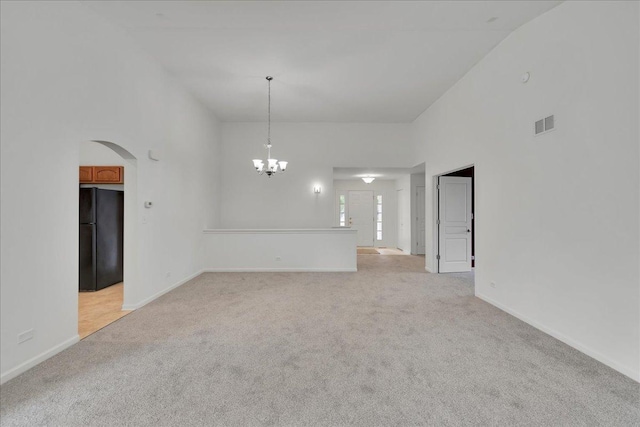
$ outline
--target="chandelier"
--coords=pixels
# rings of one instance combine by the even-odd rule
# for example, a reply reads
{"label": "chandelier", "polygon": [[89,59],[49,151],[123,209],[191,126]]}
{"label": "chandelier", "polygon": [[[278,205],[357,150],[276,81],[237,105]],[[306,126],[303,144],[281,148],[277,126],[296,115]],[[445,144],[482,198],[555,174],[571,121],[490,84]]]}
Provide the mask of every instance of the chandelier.
{"label": "chandelier", "polygon": [[268,76],[265,78],[268,82],[268,135],[266,147],[267,151],[266,169],[265,166],[265,162],[260,159],[253,159],[253,163],[256,170],[260,175],[265,174],[270,177],[279,171],[283,173],[286,169],[288,162],[284,161],[279,161],[271,157],[271,151],[272,145],[270,137],[271,121],[271,82],[274,77]]}

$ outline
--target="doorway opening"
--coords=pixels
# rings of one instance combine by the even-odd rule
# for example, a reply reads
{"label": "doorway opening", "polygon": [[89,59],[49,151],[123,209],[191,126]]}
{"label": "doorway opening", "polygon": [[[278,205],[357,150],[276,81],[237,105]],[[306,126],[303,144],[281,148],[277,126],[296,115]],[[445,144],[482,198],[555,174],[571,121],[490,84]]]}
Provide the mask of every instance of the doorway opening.
{"label": "doorway opening", "polygon": [[[410,168],[394,167],[333,167],[333,187],[335,192],[334,227],[350,227],[358,230],[358,246],[362,248],[386,249],[384,253],[403,253],[407,255],[424,255],[426,238],[425,221],[416,221],[416,213],[424,218],[426,204],[424,194],[431,194],[424,191],[426,181],[425,170],[425,162]],[[418,202],[416,193],[422,191],[423,197]],[[417,208],[420,204],[422,209]]]}
{"label": "doorway opening", "polygon": [[121,146],[108,141],[87,141],[80,144],[79,179],[78,189],[79,195],[79,234],[78,333],[81,340],[86,337],[130,313],[126,301],[130,300],[136,284],[135,277],[135,232],[137,175],[135,157]]}
{"label": "doorway opening", "polygon": [[351,179],[334,179],[333,184],[335,193],[334,226],[350,228],[357,230],[357,246],[361,248],[395,248],[397,240],[396,232],[397,220],[396,193],[396,179],[386,179],[378,176],[372,183],[367,184],[362,179],[355,177]]}
{"label": "doorway opening", "polygon": [[411,216],[410,221],[411,227],[411,249],[410,251],[412,255],[424,256],[426,252],[426,196],[425,185],[426,181],[425,164],[423,163],[413,168],[413,170],[409,177],[410,185],[410,208]]}
{"label": "doorway opening", "polygon": [[435,189],[434,193],[436,201],[434,232],[436,236],[436,264],[438,273],[453,272],[468,272],[475,268],[475,170],[473,165],[436,176],[434,180]]}

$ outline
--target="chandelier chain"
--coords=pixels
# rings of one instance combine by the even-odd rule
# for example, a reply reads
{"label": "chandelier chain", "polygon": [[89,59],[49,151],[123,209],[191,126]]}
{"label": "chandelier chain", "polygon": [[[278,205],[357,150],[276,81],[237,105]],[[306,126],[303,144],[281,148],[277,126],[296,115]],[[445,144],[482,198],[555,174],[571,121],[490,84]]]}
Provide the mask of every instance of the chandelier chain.
{"label": "chandelier chain", "polygon": [[278,160],[271,157],[271,149],[272,148],[271,141],[271,81],[273,77],[267,75],[266,79],[268,83],[268,139],[265,147],[267,150],[267,157],[266,161],[259,159],[253,159],[254,167],[259,175],[265,174],[270,177],[278,172],[283,172],[286,170],[288,162],[283,160],[278,161]]}
{"label": "chandelier chain", "polygon": [[268,82],[268,145],[271,146],[270,132],[271,126],[271,79],[267,78]]}

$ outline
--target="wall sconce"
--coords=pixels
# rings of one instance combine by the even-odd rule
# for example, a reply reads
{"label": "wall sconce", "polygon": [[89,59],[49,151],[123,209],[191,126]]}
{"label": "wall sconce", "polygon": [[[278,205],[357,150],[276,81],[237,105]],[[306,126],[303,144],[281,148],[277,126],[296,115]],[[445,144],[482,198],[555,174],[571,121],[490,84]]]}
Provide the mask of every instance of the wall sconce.
{"label": "wall sconce", "polygon": [[322,190],[320,185],[315,185],[313,188],[313,192],[316,194],[320,194]]}

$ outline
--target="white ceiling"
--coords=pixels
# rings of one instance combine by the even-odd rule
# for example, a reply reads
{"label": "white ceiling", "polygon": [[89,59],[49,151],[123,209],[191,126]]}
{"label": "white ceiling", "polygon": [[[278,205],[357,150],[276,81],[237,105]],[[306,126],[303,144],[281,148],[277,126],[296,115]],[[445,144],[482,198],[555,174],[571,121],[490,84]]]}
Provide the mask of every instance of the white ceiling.
{"label": "white ceiling", "polygon": [[273,75],[272,92],[273,121],[297,122],[411,122],[427,108],[513,30],[560,3],[553,1],[288,1],[86,1],[87,6],[128,31],[135,40],[210,108],[222,121],[266,121],[266,75]]}
{"label": "white ceiling", "polygon": [[420,173],[425,173],[425,164],[424,163],[412,168],[371,168],[349,167],[333,167],[333,176],[334,180],[346,180],[359,179],[368,176],[381,180],[396,180],[411,174]]}

